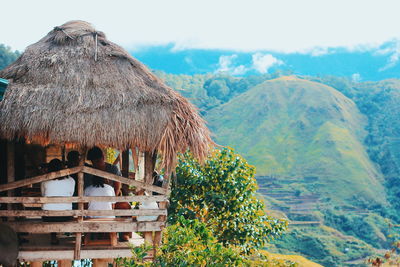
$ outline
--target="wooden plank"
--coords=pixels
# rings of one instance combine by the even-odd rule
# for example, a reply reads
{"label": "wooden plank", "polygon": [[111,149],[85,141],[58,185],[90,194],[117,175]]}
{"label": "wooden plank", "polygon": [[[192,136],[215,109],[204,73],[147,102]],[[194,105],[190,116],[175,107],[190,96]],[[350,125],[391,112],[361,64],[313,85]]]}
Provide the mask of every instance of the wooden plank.
{"label": "wooden plank", "polygon": [[121,182],[121,183],[141,188],[148,190],[152,192],[156,192],[164,195],[167,194],[168,190],[161,187],[150,185],[148,185],[142,182],[112,174],[107,172],[92,168],[85,166],[83,168],[83,172],[94,175],[98,176],[115,181]]}
{"label": "wooden plank", "polygon": [[[44,250],[42,251],[20,251],[18,258],[21,261],[38,261],[59,260],[74,260],[74,250],[64,250],[54,251]],[[115,249],[109,248],[111,249],[92,249],[88,250],[84,249],[81,250],[81,259],[96,259],[109,258],[128,257],[132,256],[130,248],[121,248]]]}
{"label": "wooden plank", "polygon": [[26,204],[63,203],[91,202],[135,202],[154,201],[159,202],[168,200],[168,197],[164,195],[158,195],[154,196],[130,196],[108,197],[99,197],[95,196],[91,197],[87,196],[83,197],[0,197],[0,203],[22,203]]}
{"label": "wooden plank", "polygon": [[138,232],[161,231],[161,229],[165,227],[165,222],[145,222],[107,221],[101,222],[87,221],[89,222],[83,221],[82,223],[74,222],[51,223],[45,222],[34,223],[30,222],[18,221],[20,222],[11,222],[7,224],[17,232],[41,233],[60,232],[72,232],[74,233],[79,232],[83,233],[96,232]]}
{"label": "wooden plank", "polygon": [[126,210],[66,210],[53,210],[55,211],[49,210],[0,210],[0,216],[11,217],[26,217],[49,216],[161,216],[167,216],[167,209],[134,209]]}
{"label": "wooden plank", "polygon": [[69,175],[77,173],[82,170],[82,167],[73,167],[75,168],[65,169],[60,171],[54,172],[22,180],[13,182],[6,184],[0,185],[0,192],[10,190],[21,187],[50,180]]}
{"label": "wooden plank", "polygon": [[80,260],[81,258],[81,247],[82,233],[78,232],[80,233],[76,233],[75,243],[74,256],[74,260]]}

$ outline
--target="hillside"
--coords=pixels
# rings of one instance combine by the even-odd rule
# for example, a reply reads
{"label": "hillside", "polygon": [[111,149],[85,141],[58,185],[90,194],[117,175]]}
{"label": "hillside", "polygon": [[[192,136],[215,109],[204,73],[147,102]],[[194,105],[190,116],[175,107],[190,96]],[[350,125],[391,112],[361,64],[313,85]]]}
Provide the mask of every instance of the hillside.
{"label": "hillside", "polygon": [[318,83],[292,77],[282,77],[276,79],[263,82],[228,102],[207,112],[206,119],[216,138],[217,143],[233,147],[240,153],[252,164],[256,166],[258,176],[270,176],[302,180],[304,178],[311,177],[316,181],[308,184],[292,184],[304,194],[311,193],[317,193],[324,198],[334,200],[335,204],[354,201],[354,196],[361,197],[364,201],[383,204],[386,200],[382,183],[382,176],[374,164],[370,160],[362,143],[367,133],[364,129],[367,125],[367,120],[360,112],[353,101],[331,87]]}
{"label": "hillside", "polygon": [[[217,143],[233,147],[251,163],[256,166],[260,197],[265,199],[269,214],[290,219],[290,229],[280,240],[271,241],[268,251],[283,254],[300,254],[325,266],[343,266],[355,262],[361,262],[379,249],[388,248],[396,236],[390,238],[392,231],[388,226],[387,217],[400,223],[400,181],[400,142],[400,80],[394,79],[375,82],[357,82],[345,77],[329,76],[317,77],[305,76],[301,78],[284,76],[280,72],[234,77],[226,73],[186,75],[176,75],[154,70],[156,75],[195,104],[207,120]],[[5,62],[14,61],[18,54],[3,46],[0,52]]]}

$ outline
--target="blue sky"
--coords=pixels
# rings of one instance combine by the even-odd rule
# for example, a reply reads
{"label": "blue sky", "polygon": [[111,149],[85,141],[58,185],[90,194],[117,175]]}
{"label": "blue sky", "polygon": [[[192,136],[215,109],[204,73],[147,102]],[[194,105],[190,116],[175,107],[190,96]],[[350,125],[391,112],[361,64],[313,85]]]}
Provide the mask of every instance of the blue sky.
{"label": "blue sky", "polygon": [[3,0],[0,21],[2,26],[0,42],[10,46],[14,49],[22,50],[28,45],[37,41],[53,28],[70,20],[78,19],[90,22],[99,30],[104,31],[109,39],[121,45],[151,68],[173,73],[192,74],[196,73],[225,72],[235,75],[260,74],[280,69],[292,70],[296,73],[310,75],[328,74],[359,77],[368,80],[399,77],[400,68],[397,64],[400,58],[400,17],[397,12],[400,8],[400,1],[396,0],[249,0],[242,1],[228,0],[117,0],[113,1],[71,0],[66,1],[50,0]]}
{"label": "blue sky", "polygon": [[110,39],[130,49],[151,45],[163,45],[174,42],[174,49],[178,50],[195,48],[200,49],[223,49],[241,51],[271,50],[281,52],[311,52],[319,48],[343,46],[354,50],[361,46],[377,46],[386,41],[400,37],[400,17],[398,13],[400,2],[396,0],[276,0],[247,0],[243,1],[231,0],[203,0],[199,1],[187,0],[132,0],[98,1],[66,0],[62,1],[52,0],[3,0],[0,21],[2,26],[0,42],[6,43],[15,49],[23,50],[28,44],[36,41],[54,27],[72,19],[81,19],[91,22],[96,28],[105,32]]}

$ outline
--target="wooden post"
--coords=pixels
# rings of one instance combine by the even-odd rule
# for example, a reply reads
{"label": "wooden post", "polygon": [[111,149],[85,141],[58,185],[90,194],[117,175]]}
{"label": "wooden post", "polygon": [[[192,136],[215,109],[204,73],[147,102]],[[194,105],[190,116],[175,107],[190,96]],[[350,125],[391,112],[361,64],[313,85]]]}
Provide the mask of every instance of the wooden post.
{"label": "wooden post", "polygon": [[[13,141],[8,141],[7,144],[7,183],[10,183],[15,181],[15,145]],[[10,197],[14,195],[14,190],[9,190],[7,194],[8,194],[8,197]],[[7,207],[8,211],[12,209],[12,204],[8,204]],[[9,218],[8,218],[8,220],[14,220]]]}
{"label": "wooden post", "polygon": [[[154,243],[155,251],[160,244],[161,246],[162,238],[162,231],[157,231],[159,232],[155,232],[154,239]],[[164,182],[162,186],[164,188],[169,188],[170,175],[169,173],[165,173],[164,178]],[[161,201],[163,202],[159,202],[159,208],[162,209],[166,209],[168,206],[168,202],[166,201]],[[165,222],[168,216],[160,215],[157,220],[158,221]]]}
{"label": "wooden post", "polygon": [[122,153],[122,168],[121,172],[123,177],[129,177],[129,148],[128,150],[124,150]]}
{"label": "wooden post", "polygon": [[66,164],[66,157],[65,152],[66,154],[66,148],[64,144],[62,147],[61,153],[62,153],[61,157],[62,155],[62,163],[65,164]]}
{"label": "wooden post", "polygon": [[[79,260],[81,256],[80,256],[82,233],[76,233],[75,244],[74,255],[74,259]],[[81,170],[78,174],[78,197],[83,197],[84,195],[84,174]],[[82,149],[81,150],[81,157],[80,161],[79,166],[84,166],[84,164],[86,157],[86,151],[87,151],[86,147]],[[79,201],[78,206],[78,208],[82,213],[84,209],[84,203]],[[83,221],[83,216],[78,216],[78,222],[82,223]]]}
{"label": "wooden post", "polygon": [[[155,166],[156,160],[156,152],[154,151],[153,153],[149,152],[145,152],[144,155],[144,183],[151,185],[153,184],[153,174]],[[153,237],[153,232],[144,232],[144,237],[145,243],[147,243],[154,246],[155,241]],[[154,259],[155,253],[155,249],[153,249],[153,250],[149,252],[149,256]]]}
{"label": "wooden post", "polygon": [[155,165],[156,157],[156,152],[151,153],[149,152],[145,152],[145,156],[144,173],[144,183],[152,185],[153,183],[153,174]]}
{"label": "wooden post", "polygon": [[72,261],[70,260],[61,260],[57,261],[57,266],[60,267],[71,267],[72,265]]}
{"label": "wooden post", "polygon": [[30,267],[42,267],[43,266],[43,262],[39,261],[34,261],[36,262],[30,262]]}
{"label": "wooden post", "polygon": [[93,267],[108,267],[108,264],[113,262],[113,259],[93,259]]}
{"label": "wooden post", "polygon": [[142,181],[144,181],[145,171],[145,158],[144,153],[139,151],[138,156],[138,169],[135,176],[135,180]]}
{"label": "wooden post", "polygon": [[138,153],[136,147],[133,147],[131,148],[133,161],[134,165],[135,179],[137,179],[139,166]]}

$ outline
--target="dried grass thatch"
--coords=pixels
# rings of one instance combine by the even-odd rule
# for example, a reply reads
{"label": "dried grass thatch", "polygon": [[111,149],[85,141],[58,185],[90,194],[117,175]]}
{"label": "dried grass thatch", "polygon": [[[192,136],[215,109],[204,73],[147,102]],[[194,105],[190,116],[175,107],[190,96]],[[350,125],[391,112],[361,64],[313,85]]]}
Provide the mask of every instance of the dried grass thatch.
{"label": "dried grass thatch", "polygon": [[177,153],[182,152],[189,148],[197,158],[201,159],[205,157],[212,142],[209,132],[194,106],[176,92],[165,85],[142,64],[133,58],[122,48],[106,39],[104,33],[96,31],[89,23],[82,21],[70,21],[59,27],[56,27],[38,42],[28,47],[18,60],[0,72],[0,77],[9,79],[10,83],[3,100],[0,104],[0,136],[10,139],[23,137],[35,143],[71,144],[87,146],[100,145],[123,149],[137,146],[142,151],[159,151],[163,156],[165,166],[173,167]]}

